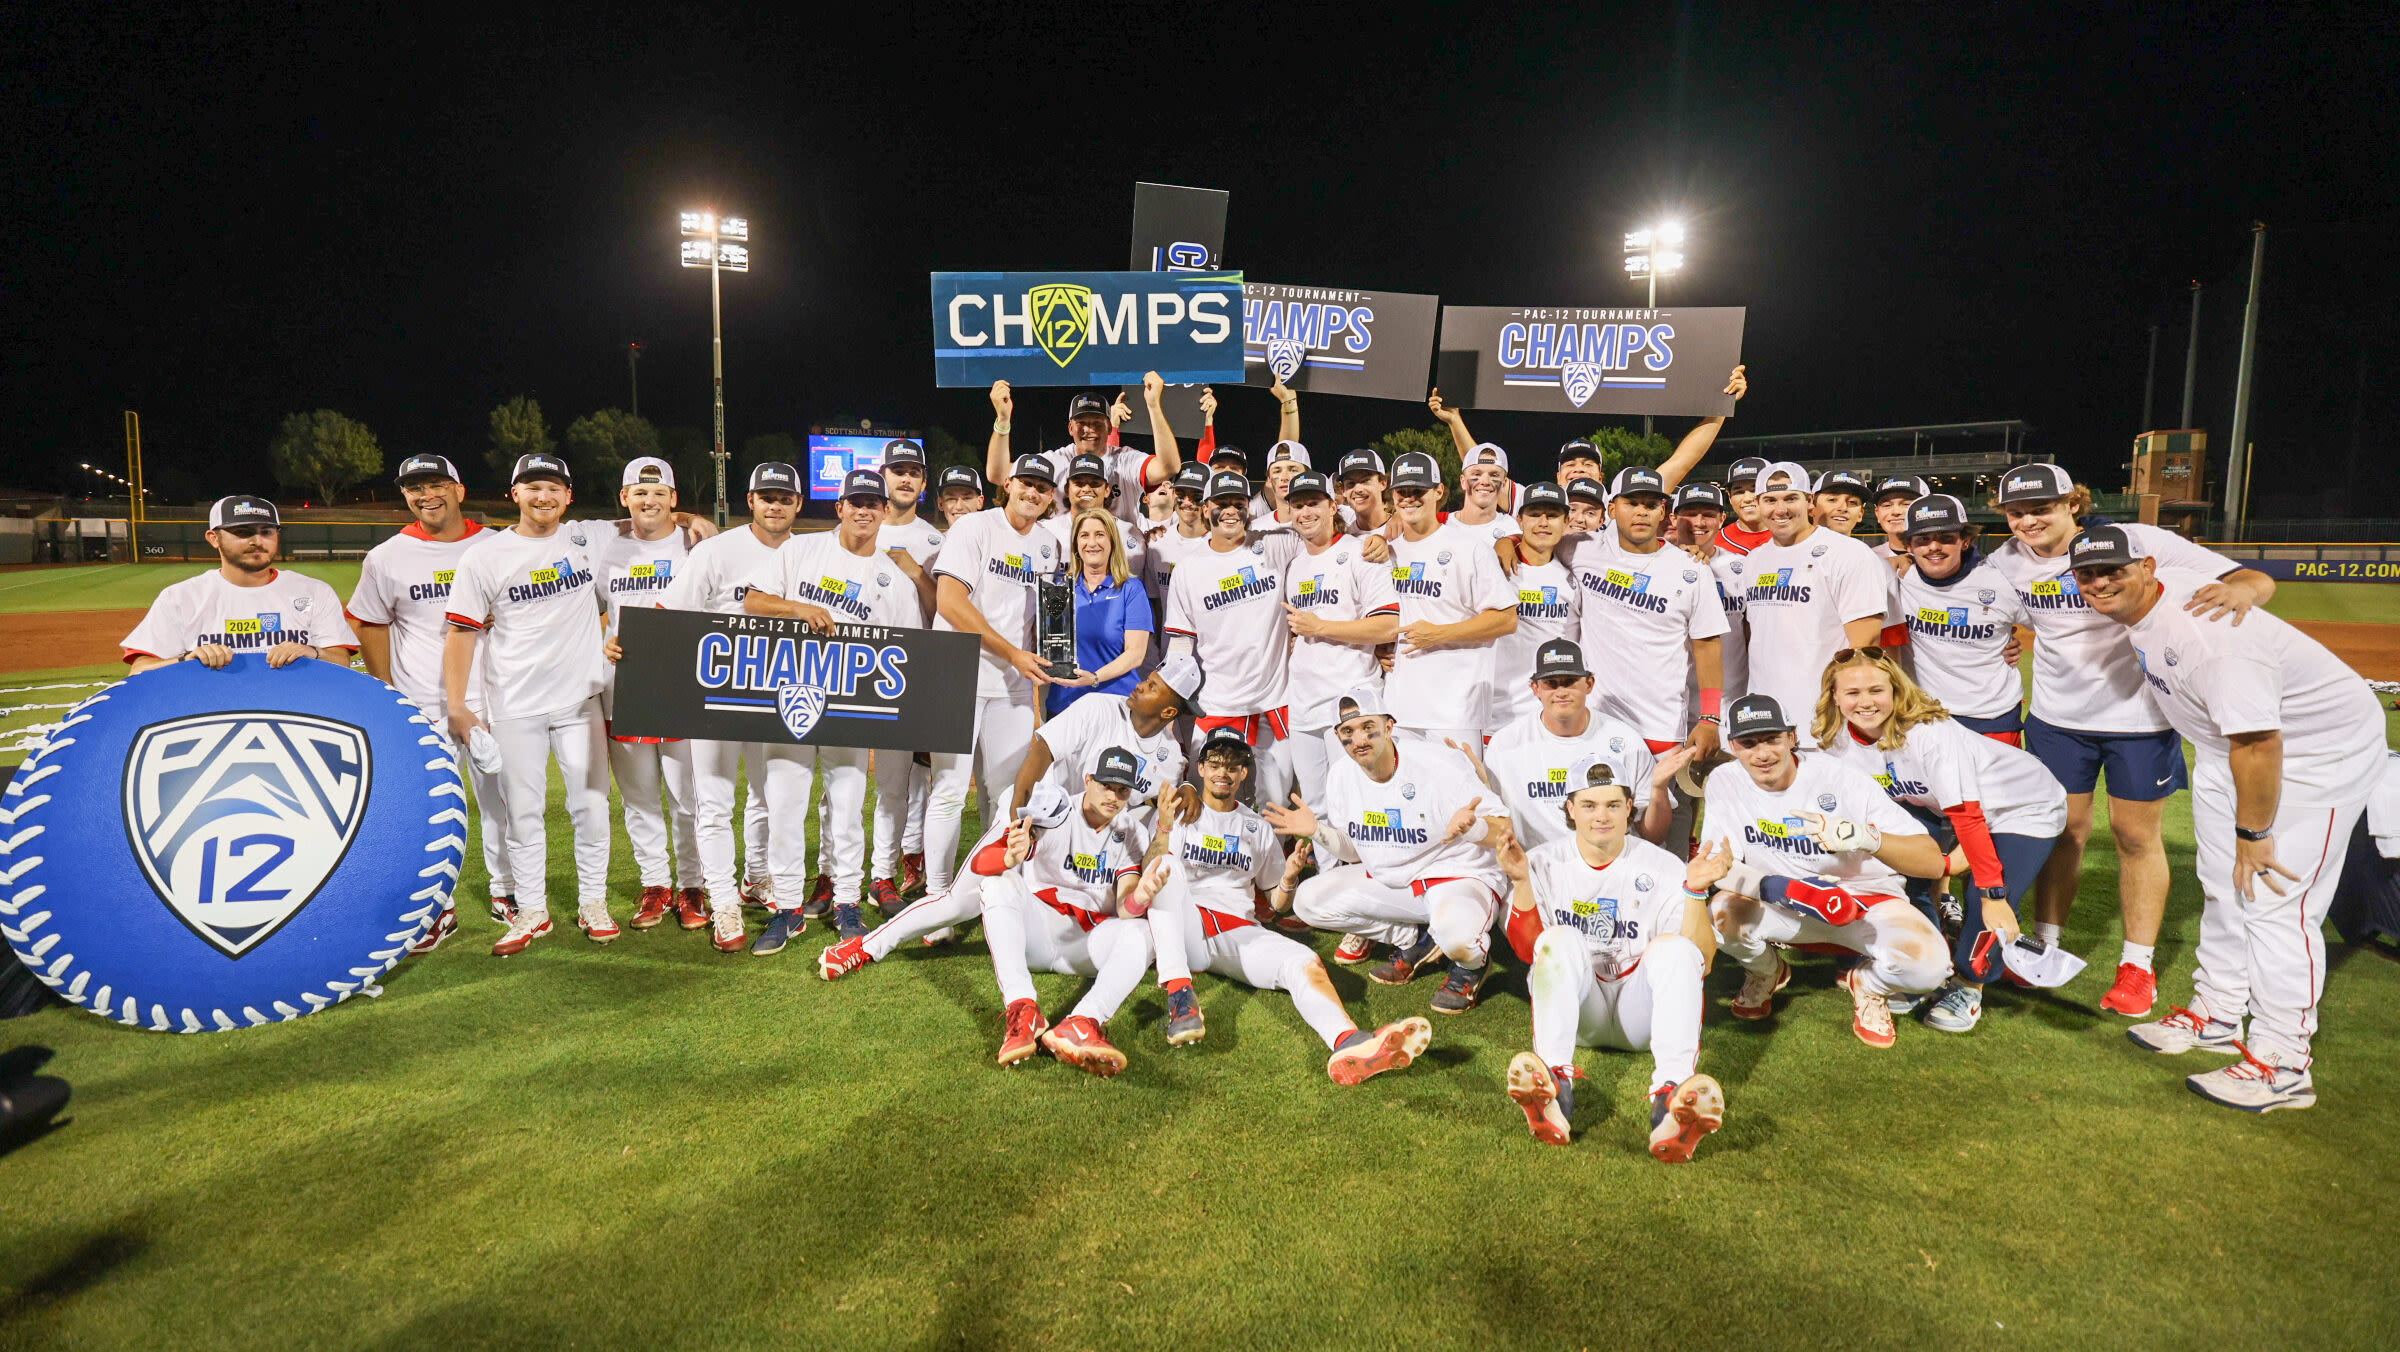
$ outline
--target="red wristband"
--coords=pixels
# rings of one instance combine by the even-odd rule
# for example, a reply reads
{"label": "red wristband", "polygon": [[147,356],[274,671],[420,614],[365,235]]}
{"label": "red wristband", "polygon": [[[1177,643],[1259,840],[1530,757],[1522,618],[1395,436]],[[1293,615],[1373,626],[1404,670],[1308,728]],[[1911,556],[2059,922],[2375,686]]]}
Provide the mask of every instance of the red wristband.
{"label": "red wristband", "polygon": [[1717,716],[1721,713],[1722,693],[1721,688],[1704,688],[1699,691],[1700,712],[1704,716]]}

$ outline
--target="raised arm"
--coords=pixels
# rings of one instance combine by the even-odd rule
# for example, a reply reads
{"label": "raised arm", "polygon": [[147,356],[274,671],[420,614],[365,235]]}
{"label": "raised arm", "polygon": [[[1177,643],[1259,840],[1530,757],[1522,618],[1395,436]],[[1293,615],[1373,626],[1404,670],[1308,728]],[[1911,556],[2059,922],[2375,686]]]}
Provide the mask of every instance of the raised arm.
{"label": "raised arm", "polygon": [[1465,425],[1462,412],[1444,405],[1436,386],[1429,394],[1428,406],[1433,415],[1447,426],[1456,448],[1463,459],[1477,444]]}
{"label": "raised arm", "polygon": [[1163,408],[1164,381],[1157,371],[1149,371],[1143,378],[1144,399],[1153,434],[1153,455],[1143,479],[1143,486],[1145,491],[1171,479],[1183,464],[1178,445]]}
{"label": "raised arm", "polygon": [[987,445],[985,477],[989,484],[1004,484],[1010,476],[1013,460],[1011,452],[1011,436],[1013,417],[1013,393],[1007,380],[996,380],[991,389],[990,398],[995,411],[995,418]]}
{"label": "raised arm", "polygon": [[1298,442],[1302,436],[1297,393],[1284,385],[1279,376],[1268,391],[1279,400],[1280,408],[1278,439]]}

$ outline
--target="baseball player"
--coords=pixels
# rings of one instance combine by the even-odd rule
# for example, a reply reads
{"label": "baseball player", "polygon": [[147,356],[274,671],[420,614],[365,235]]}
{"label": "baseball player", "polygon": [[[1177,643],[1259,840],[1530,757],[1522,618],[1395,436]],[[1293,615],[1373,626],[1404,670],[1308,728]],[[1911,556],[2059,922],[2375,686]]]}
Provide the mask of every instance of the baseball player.
{"label": "baseball player", "polygon": [[1742,457],[1728,467],[1724,484],[1730,518],[1721,528],[1718,537],[1720,547],[1738,556],[1769,542],[1772,536],[1765,523],[1764,507],[1757,501],[1757,478],[1770,462],[1762,457]]}
{"label": "baseball player", "polygon": [[[1704,757],[1717,750],[1722,688],[1722,637],[1728,628],[1713,575],[1693,556],[1665,542],[1667,487],[1657,471],[1645,465],[1621,469],[1612,488],[1608,511],[1613,530],[1570,541],[1565,554],[1582,602],[1577,637],[1584,652],[1612,654],[1611,678],[1593,692],[1600,711],[1639,730],[1654,754],[1661,754],[1688,737]],[[1687,706],[1686,689],[1697,681],[1698,708]]]}
{"label": "baseball player", "polygon": [[1755,492],[1772,537],[1733,565],[1736,576],[1748,578],[1743,610],[1748,628],[1748,692],[1772,698],[1778,709],[1813,709],[1824,667],[1838,649],[1874,645],[1882,633],[1891,572],[1862,542],[1810,520],[1807,471],[1792,462],[1776,462],[1758,473]]}
{"label": "baseball player", "polygon": [[1514,839],[1501,843],[1498,861],[1512,883],[1506,935],[1526,963],[1534,1049],[1514,1056],[1507,1071],[1507,1093],[1524,1111],[1534,1138],[1552,1146],[1570,1144],[1575,1047],[1590,1046],[1652,1052],[1650,1153],[1664,1163],[1688,1162],[1702,1139],[1722,1126],[1724,1093],[1713,1077],[1696,1073],[1705,977],[1717,946],[1709,911],[1709,885],[1723,858],[1718,846],[1688,868],[1663,849],[1628,832],[1635,796],[1605,762],[1587,761],[1573,766],[1572,792],[1556,804],[1570,831],[1529,851]]}
{"label": "baseball player", "polygon": [[1873,552],[1893,566],[1896,572],[1905,571],[1909,564],[1907,525],[1910,505],[1928,496],[1931,490],[1924,479],[1915,476],[1891,475],[1876,480],[1872,491],[1871,508],[1878,527],[1884,532],[1884,539],[1871,547]]}
{"label": "baseball player", "polygon": [[1261,490],[1250,502],[1251,515],[1263,530],[1291,524],[1287,490],[1293,477],[1312,468],[1307,448],[1297,440],[1288,438],[1275,441],[1266,454],[1265,478]]}
{"label": "baseball player", "polygon": [[1517,718],[1496,733],[1479,758],[1489,780],[1512,815],[1515,833],[1529,849],[1570,835],[1572,826],[1558,813],[1576,783],[1577,766],[1607,765],[1613,783],[1641,796],[1633,805],[1633,829],[1653,844],[1667,837],[1675,809],[1667,784],[1693,759],[1693,748],[1679,745],[1656,757],[1637,730],[1596,709],[1591,697],[1595,682],[1579,644],[1560,637],[1544,643],[1526,667],[1531,676],[1525,683],[1536,704],[1535,712]]}
{"label": "baseball player", "polygon": [[1392,542],[1391,577],[1399,608],[1397,646],[1382,696],[1399,723],[1438,746],[1446,741],[1481,742],[1493,712],[1494,642],[1517,626],[1517,598],[1493,550],[1489,532],[1439,518],[1443,489],[1438,463],[1428,454],[1410,451],[1393,460],[1391,480],[1399,530]]}
{"label": "baseball player", "polygon": [[1568,538],[1567,496],[1557,484],[1545,481],[1526,486],[1518,513],[1517,561],[1511,577],[1517,597],[1517,626],[1494,643],[1494,706],[1486,725],[1495,731],[1539,709],[1530,687],[1513,679],[1517,673],[1532,669],[1535,654],[1548,640],[1576,635],[1580,619],[1580,593],[1574,573],[1560,555],[1562,541]]}
{"label": "baseball player", "polygon": [[1869,488],[1866,480],[1856,473],[1845,470],[1830,470],[1817,476],[1810,502],[1810,514],[1817,525],[1840,536],[1850,536],[1865,518]]}
{"label": "baseball player", "polygon": [[[450,736],[441,664],[449,626],[445,617],[458,560],[487,533],[463,514],[464,487],[450,461],[435,454],[404,459],[396,476],[404,502],[417,520],[367,553],[345,615],[361,641],[361,655],[367,672],[400,690],[443,738]],[[513,906],[513,886],[505,844],[506,806],[498,773],[487,771],[469,754],[456,757],[476,796],[492,918],[505,926]],[[412,951],[428,952],[457,927],[453,904]],[[485,709],[480,649],[468,681],[468,704],[480,715]]]}
{"label": "baseball player", "polygon": [[1184,780],[1185,754],[1175,724],[1191,705],[1203,679],[1199,662],[1187,653],[1168,657],[1127,695],[1095,694],[1086,696],[1038,728],[1020,766],[1011,800],[1011,812],[1029,802],[1035,785],[1046,780],[1075,793],[1102,751],[1114,747],[1131,751],[1136,761],[1136,781],[1125,809],[1127,819],[1149,832],[1159,797]]}
{"label": "baseball player", "polygon": [[938,610],[933,628],[974,634],[980,642],[973,752],[935,755],[927,815],[928,892],[946,892],[951,886],[968,789],[979,759],[984,804],[1005,803],[1036,725],[1038,689],[1051,683],[1044,662],[1028,649],[1033,640],[1033,582],[1060,567],[1063,558],[1054,535],[1038,526],[1049,512],[1057,488],[1051,461],[1037,454],[1019,458],[1005,484],[1005,506],[976,512],[954,522],[935,565]]}
{"label": "baseball player", "polygon": [[1605,511],[1606,485],[1596,477],[1583,477],[1565,481],[1565,490],[1569,503],[1568,526],[1570,533],[1591,533],[1606,529],[1607,519]]}
{"label": "baseball player", "polygon": [[1287,530],[1254,531],[1248,515],[1249,484],[1240,474],[1212,473],[1207,508],[1212,533],[1204,548],[1186,553],[1169,586],[1162,624],[1170,652],[1187,651],[1197,658],[1205,679],[1196,701],[1195,737],[1214,727],[1236,727],[1259,754],[1262,765],[1258,792],[1277,802],[1289,791],[1291,773],[1286,755],[1275,748],[1291,739],[1285,691],[1291,632],[1286,617],[1283,571],[1302,550],[1301,537]]}
{"label": "baseball player", "polygon": [[[1996,501],[2012,537],[1991,553],[1990,562],[2013,586],[2036,635],[2030,707],[2023,742],[2058,778],[2069,794],[2069,824],[2036,884],[2036,938],[2055,945],[2078,889],[2082,856],[2093,825],[2093,795],[2105,770],[2111,830],[2116,844],[2124,950],[2101,1008],[2133,1018],[2146,1017],[2155,1005],[2154,947],[2166,907],[2170,877],[2163,842],[2165,800],[2189,784],[2178,735],[2145,690],[2140,665],[2122,628],[2089,608],[2072,575],[2068,548],[2091,504],[2090,493],[2056,464],[2017,465],[2002,477]],[[2276,584],[2266,576],[2158,527],[2137,524],[2121,527],[2137,551],[2163,567],[2204,573],[2215,581],[2198,588],[2188,603],[2214,617],[2227,611],[2238,618],[2272,598]]]}
{"label": "baseball player", "polygon": [[1962,726],[2015,747],[2021,745],[2023,683],[2015,663],[2006,654],[2018,625],[2030,626],[2030,614],[2006,576],[1983,557],[1964,504],[1954,496],[1933,493],[1908,504],[1901,532],[1912,566],[1897,572],[1891,585],[1895,608],[1906,625],[1915,681]]}
{"label": "baseball player", "polygon": [[[926,488],[926,465],[922,448],[912,440],[896,439],[886,444],[882,467],[891,503],[879,536],[878,547],[888,554],[898,550],[916,565],[922,613],[931,616],[935,602],[930,567],[943,542],[943,525],[919,515]],[[896,914],[902,897],[918,893],[924,887],[923,818],[930,781],[930,764],[919,764],[916,756],[904,756],[907,781],[907,810],[898,878],[878,877],[869,884],[879,907]],[[961,487],[972,492],[972,511],[982,507],[981,484],[970,467],[958,466],[943,471],[943,495]],[[960,502],[968,499],[964,491],[953,494]],[[937,495],[935,512],[942,511]]]}
{"label": "baseball player", "polygon": [[1345,453],[1337,465],[1335,482],[1352,530],[1362,534],[1385,534],[1391,522],[1390,487],[1384,460],[1377,451],[1361,448]]}
{"label": "baseball player", "polygon": [[[694,545],[661,602],[668,608],[724,614],[746,614],[745,598],[754,581],[774,575],[778,552],[789,544],[801,503],[799,470],[786,462],[763,462],[753,467],[746,487],[751,523]],[[692,743],[695,789],[695,839],[710,909],[705,918],[684,914],[679,921],[686,929],[708,924],[714,947],[732,954],[748,947],[736,882],[734,817],[736,770],[746,773],[749,800],[763,818],[768,776],[763,743],[705,740]],[[787,819],[745,839],[750,871],[773,877],[765,854],[777,833],[804,831],[800,819]]]}
{"label": "baseball player", "polygon": [[1145,550],[1145,584],[1161,612],[1176,564],[1194,549],[1203,548],[1211,532],[1203,511],[1211,471],[1204,464],[1186,463],[1169,485],[1175,501],[1174,519],[1147,532]]}
{"label": "baseball player", "polygon": [[1257,908],[1262,900],[1275,912],[1285,911],[1308,852],[1304,843],[1288,858],[1267,822],[1241,804],[1239,795],[1253,762],[1253,750],[1232,729],[1216,729],[1205,740],[1196,767],[1203,797],[1197,815],[1155,839],[1142,877],[1128,897],[1130,912],[1147,908],[1161,985],[1169,996],[1168,1044],[1184,1046],[1203,1037],[1206,1025],[1190,976],[1203,970],[1257,989],[1287,991],[1302,1018],[1330,1049],[1327,1072],[1336,1084],[1355,1085],[1372,1076],[1409,1065],[1431,1042],[1431,1023],[1420,1016],[1399,1020],[1368,1034],[1352,1022],[1320,959],[1307,946],[1257,923]]}
{"label": "baseball player", "polygon": [[[1459,1014],[1474,1008],[1487,970],[1489,940],[1499,904],[1500,873],[1490,851],[1509,831],[1509,820],[1466,756],[1454,747],[1392,736],[1395,722],[1381,693],[1370,686],[1347,692],[1337,707],[1336,730],[1347,756],[1329,768],[1322,811],[1302,797],[1291,808],[1263,805],[1262,813],[1281,835],[1311,839],[1323,871],[1299,886],[1293,898],[1293,912],[1312,927],[1391,945],[1397,955],[1368,975],[1380,984],[1405,985],[1427,964],[1446,955],[1451,971],[1431,1004],[1436,1013]],[[1363,961],[1365,943],[1337,948],[1337,958]]]}
{"label": "baseball player", "polygon": [[1896,1039],[1888,996],[1930,992],[1951,974],[1941,931],[1904,898],[1904,877],[1932,878],[1946,871],[1942,853],[1922,827],[1869,777],[1834,758],[1801,750],[1791,722],[1773,697],[1752,693],[1730,707],[1727,728],[1734,759],[1711,772],[1705,784],[1708,839],[1725,847],[1705,870],[1695,861],[1693,885],[1718,885],[1712,913],[1720,949],[1745,969],[1746,977],[1730,1008],[1737,1017],[1756,1020],[1771,1016],[1773,998],[1791,975],[1776,945],[1831,944],[1867,956],[1839,978],[1853,999],[1853,1032],[1868,1046],[1888,1049]]}
{"label": "baseball player", "polygon": [[[1719,605],[1728,627],[1720,640],[1720,704],[1747,692],[1747,627],[1742,607],[1747,587],[1732,565],[1745,555],[1724,545],[1722,533],[1732,521],[1729,497],[1720,485],[1705,482],[1684,484],[1676,490],[1671,542],[1707,566],[1716,581]],[[1697,667],[1687,693],[1691,708],[1700,708]]]}
{"label": "baseball player", "polygon": [[280,542],[279,514],[272,500],[237,494],[213,503],[205,538],[219,554],[220,566],[163,588],[133,631],[122,641],[123,659],[134,674],[188,659],[223,670],[238,653],[263,652],[271,669],[307,658],[348,666],[360,642],[345,621],[337,595],[320,580],[273,566]]}
{"label": "baseball player", "polygon": [[[879,545],[889,499],[883,474],[876,470],[850,470],[842,487],[838,528],[792,541],[776,552],[770,571],[755,577],[742,602],[747,613],[798,619],[818,634],[832,635],[837,624],[922,628],[918,585],[900,564],[906,553],[886,554]],[[905,802],[905,757],[840,746],[802,746],[778,742],[768,745],[766,785],[771,816],[789,822],[805,818],[813,785],[812,768],[823,770],[830,833],[820,848],[833,881],[834,923],[844,937],[862,937],[867,933],[860,907],[866,873],[865,798],[870,762],[875,766],[875,877],[889,877],[897,868]],[[750,950],[755,954],[774,954],[806,925],[801,910],[806,855],[798,830],[774,830],[770,837],[771,871],[777,887],[777,912]]]}
{"label": "baseball player", "polygon": [[1605,485],[1604,459],[1598,449],[1589,441],[1577,440],[1564,443],[1558,451],[1554,481],[1569,488],[1578,480],[1588,480],[1597,485]]}
{"label": "baseball player", "polygon": [[[510,481],[520,520],[462,555],[451,590],[443,671],[451,731],[458,744],[471,746],[474,730],[486,727],[500,749],[517,913],[492,952],[512,957],[551,929],[547,898],[546,804],[550,762],[557,761],[573,831],[580,927],[595,942],[612,942],[621,932],[608,911],[606,892],[610,845],[608,761],[600,700],[606,669],[597,565],[586,526],[561,520],[573,497],[568,466],[555,455],[533,453],[517,457]],[[468,696],[478,648],[484,650],[484,713],[470,707]]]}
{"label": "baseball player", "polygon": [[1872,777],[1896,804],[1946,818],[1959,842],[1944,861],[1948,876],[1972,875],[1976,904],[1962,905],[1952,959],[1955,976],[1932,997],[1925,1022],[1940,1031],[1970,1032],[1980,1019],[1983,986],[2003,972],[2003,948],[2020,937],[2017,904],[2028,892],[2066,823],[2066,793],[2046,768],[2026,751],[1977,734],[1952,718],[1881,648],[1865,648],[1840,657],[1828,667],[1812,731],[1827,754]]}
{"label": "baseball player", "polygon": [[[1292,738],[1285,745],[1291,779],[1306,798],[1322,800],[1336,702],[1343,691],[1362,686],[1380,686],[1384,675],[1375,650],[1394,640],[1400,621],[1389,562],[1389,545],[1379,537],[1342,534],[1330,487],[1320,473],[1295,475],[1286,491],[1294,530],[1303,548],[1285,566],[1282,601],[1292,641],[1284,691]],[[1384,562],[1368,557],[1380,551]]]}
{"label": "baseball player", "polygon": [[[1071,397],[1068,410],[1069,445],[1034,454],[1045,460],[1053,488],[1065,480],[1075,455],[1094,455],[1106,466],[1110,484],[1116,491],[1113,510],[1128,527],[1137,521],[1141,498],[1148,489],[1171,479],[1183,462],[1163,408],[1164,381],[1154,370],[1143,377],[1144,398],[1153,431],[1154,453],[1114,446],[1115,428],[1108,403],[1096,392],[1087,391]],[[1007,381],[996,381],[990,394],[996,417],[987,446],[986,477],[997,484],[1014,477],[1024,458],[1012,456],[1013,394]],[[1065,508],[1055,500],[1045,508],[1045,515]]]}
{"label": "baseball player", "polygon": [[2366,682],[2316,641],[2274,615],[2256,611],[2237,621],[2203,616],[2199,597],[2221,584],[2213,574],[2159,567],[2127,526],[2100,526],[2082,532],[2069,553],[2079,590],[2092,610],[2124,628],[2154,703],[2195,749],[2193,816],[2197,868],[2204,898],[2192,1002],[2163,1020],[2128,1029],[2135,1043],[2167,1055],[2194,1049],[2240,1053],[2239,1062],[2188,1078],[2189,1088],[2219,1104],[2255,1112],[2314,1105],[2311,1051],[2327,967],[2322,928],[2342,866],[2343,852],[2385,762],[2384,713]]}

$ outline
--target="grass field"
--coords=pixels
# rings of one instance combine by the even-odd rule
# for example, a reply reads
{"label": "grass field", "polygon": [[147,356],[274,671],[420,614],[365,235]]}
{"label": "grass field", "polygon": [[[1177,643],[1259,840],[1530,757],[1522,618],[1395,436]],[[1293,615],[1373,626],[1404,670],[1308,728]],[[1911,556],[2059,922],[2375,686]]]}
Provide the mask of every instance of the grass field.
{"label": "grass field", "polygon": [[[818,927],[777,958],[716,955],[700,934],[664,928],[601,947],[561,934],[514,961],[489,958],[479,866],[464,880],[461,937],[389,974],[383,998],[227,1037],[143,1034],[62,1007],[7,1025],[5,1045],[44,1044],[77,1090],[71,1125],[0,1159],[0,1348],[958,1347],[1033,1348],[1614,1347],[2390,1347],[2400,1342],[2400,1269],[2390,1238],[2400,1120],[2400,967],[2377,951],[2336,951],[2318,1046],[2319,1108],[2252,1119],[2199,1101],[2180,1082],[2215,1059],[2150,1057],[2094,1006],[2116,957],[2112,858],[2095,854],[2068,941],[2094,969],[2055,995],[1996,994],[1979,1031],[1959,1039],[1909,1024],[1888,1053],[1858,1045],[1823,961],[1805,961],[1772,1022],[1727,1018],[1728,967],[1714,975],[1701,1065],[1727,1084],[1730,1118],[1690,1167],[1664,1168],[1644,1154],[1646,1058],[1589,1051],[1573,1148],[1536,1146],[1500,1087],[1507,1056],[1529,1044],[1522,978],[1509,963],[1477,1012],[1439,1022],[1428,1060],[1354,1090],[1334,1087],[1288,1000],[1201,977],[1207,1041],[1167,1049],[1155,990],[1140,991],[1111,1030],[1133,1066],[1106,1083],[1042,1059],[1009,1073],[991,1065],[999,1011],[981,944],[906,954],[830,987],[813,976]],[[2187,994],[2197,908],[2185,799],[2168,811],[2178,881],[2160,954],[2165,993]],[[1433,984],[1386,990],[1339,968],[1335,980],[1364,1023],[1421,1011]],[[553,813],[553,895],[572,895],[563,817]],[[620,916],[636,883],[620,832],[613,870]],[[1081,983],[1043,977],[1045,1004],[1056,1011]]]}

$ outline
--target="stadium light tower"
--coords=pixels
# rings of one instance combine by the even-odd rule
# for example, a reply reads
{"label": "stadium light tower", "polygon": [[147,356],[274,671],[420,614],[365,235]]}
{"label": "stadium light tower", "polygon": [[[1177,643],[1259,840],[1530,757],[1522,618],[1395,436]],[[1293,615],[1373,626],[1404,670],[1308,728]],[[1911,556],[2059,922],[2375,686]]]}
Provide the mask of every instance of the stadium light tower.
{"label": "stadium light tower", "polygon": [[727,522],[726,445],[723,390],[720,274],[749,271],[749,232],[746,218],[719,215],[712,210],[680,212],[682,267],[709,269],[712,312],[712,361],[714,396],[714,439],[712,452],[716,483],[715,523],[722,529]]}
{"label": "stadium light tower", "polygon": [[[1647,280],[1647,308],[1656,310],[1658,277],[1675,275],[1681,271],[1684,261],[1685,229],[1681,222],[1671,220],[1652,226],[1645,226],[1625,234],[1623,246],[1625,270],[1630,277]],[[1644,415],[1644,436],[1650,436],[1652,429],[1652,417]]]}

